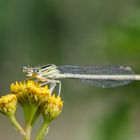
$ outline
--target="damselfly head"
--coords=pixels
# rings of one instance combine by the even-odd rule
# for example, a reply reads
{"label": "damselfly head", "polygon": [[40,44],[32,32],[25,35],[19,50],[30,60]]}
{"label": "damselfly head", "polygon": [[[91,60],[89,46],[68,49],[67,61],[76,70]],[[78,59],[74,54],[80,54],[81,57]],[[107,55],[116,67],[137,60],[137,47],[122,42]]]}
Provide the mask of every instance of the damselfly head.
{"label": "damselfly head", "polygon": [[27,74],[27,77],[31,77],[38,73],[39,72],[39,68],[34,67],[36,68],[28,67],[24,66],[23,68],[23,72]]}
{"label": "damselfly head", "polygon": [[28,67],[24,66],[23,68],[23,72],[26,73],[27,78],[30,79],[38,79],[42,81],[47,78],[51,78],[52,79],[56,77],[56,76],[59,72],[59,70],[58,70],[56,65],[52,64],[48,64],[48,65],[41,67]]}

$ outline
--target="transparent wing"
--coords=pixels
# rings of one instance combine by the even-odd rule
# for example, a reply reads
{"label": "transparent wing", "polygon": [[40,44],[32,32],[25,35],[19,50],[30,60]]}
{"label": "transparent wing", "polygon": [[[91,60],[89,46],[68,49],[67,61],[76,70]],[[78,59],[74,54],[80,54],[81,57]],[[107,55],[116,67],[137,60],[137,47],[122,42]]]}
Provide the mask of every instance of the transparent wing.
{"label": "transparent wing", "polygon": [[[58,66],[58,70],[62,73],[65,74],[63,73],[79,74],[97,75],[123,75],[121,74],[128,75],[134,75],[134,72],[132,71],[130,67],[116,66],[105,65],[101,66],[90,66],[86,67],[74,66],[67,65],[65,66]],[[101,87],[106,87],[110,88],[111,87],[115,87],[125,85],[131,82],[131,80],[98,80],[92,79],[94,80],[84,79],[80,79],[80,80],[82,83],[94,86]]]}

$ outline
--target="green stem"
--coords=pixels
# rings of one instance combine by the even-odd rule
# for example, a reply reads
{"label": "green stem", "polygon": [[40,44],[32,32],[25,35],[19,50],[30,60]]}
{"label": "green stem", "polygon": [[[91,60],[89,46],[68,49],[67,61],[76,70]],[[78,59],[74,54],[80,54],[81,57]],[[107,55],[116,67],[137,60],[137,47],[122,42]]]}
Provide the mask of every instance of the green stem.
{"label": "green stem", "polygon": [[31,136],[32,122],[35,114],[38,108],[38,105],[35,103],[29,103],[27,104],[26,103],[22,104],[22,105],[24,113],[24,115],[26,127],[25,134],[26,132],[26,137],[30,140],[31,138],[30,139]]}
{"label": "green stem", "polygon": [[26,133],[26,137],[30,140],[31,134],[31,127],[32,129],[31,125],[26,125],[26,131],[25,129]]}
{"label": "green stem", "polygon": [[40,114],[40,108],[38,108],[33,118],[31,126],[32,124],[32,127],[39,116]]}
{"label": "green stem", "polygon": [[14,115],[9,115],[8,117],[16,129],[24,138],[24,140],[31,140],[27,138],[26,135],[25,131],[24,130],[21,126],[16,119]]}
{"label": "green stem", "polygon": [[21,105],[23,109],[24,114],[25,124],[27,124],[29,116],[29,111],[30,113],[29,106],[27,103],[22,103]]}
{"label": "green stem", "polygon": [[46,120],[45,119],[38,134],[35,139],[36,140],[44,140],[44,139],[46,136],[48,132],[50,121]]}

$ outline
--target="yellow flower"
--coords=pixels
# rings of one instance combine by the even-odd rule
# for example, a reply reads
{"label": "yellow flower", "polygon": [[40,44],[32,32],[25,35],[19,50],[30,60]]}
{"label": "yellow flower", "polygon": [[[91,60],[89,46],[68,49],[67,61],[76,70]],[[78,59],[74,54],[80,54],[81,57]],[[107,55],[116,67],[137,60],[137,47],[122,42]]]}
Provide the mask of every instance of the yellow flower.
{"label": "yellow flower", "polygon": [[0,98],[0,112],[2,112],[2,113],[7,115],[14,114],[15,114],[16,110],[16,108],[17,100],[16,95],[12,94],[7,94],[9,95],[3,96]]}
{"label": "yellow flower", "polygon": [[20,103],[29,102],[35,102],[39,103],[39,102],[44,95],[46,96],[50,96],[50,92],[47,85],[43,87],[40,86],[39,83],[37,83],[33,81],[30,80],[26,82],[16,82],[15,84],[11,84],[11,92],[16,95],[18,100]]}
{"label": "yellow flower", "polygon": [[45,101],[44,99],[44,103],[42,107],[43,114],[46,118],[46,116],[50,118],[48,119],[54,119],[55,118],[61,113],[63,105],[63,101],[62,101],[60,96],[55,97],[55,95],[50,96],[52,97],[46,99]]}

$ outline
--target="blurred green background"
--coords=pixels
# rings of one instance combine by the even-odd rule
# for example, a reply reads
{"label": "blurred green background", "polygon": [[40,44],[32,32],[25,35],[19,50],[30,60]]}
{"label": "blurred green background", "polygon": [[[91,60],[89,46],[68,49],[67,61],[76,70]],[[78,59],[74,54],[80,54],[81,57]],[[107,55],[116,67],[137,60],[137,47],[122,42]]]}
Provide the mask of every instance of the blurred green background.
{"label": "blurred green background", "polygon": [[[136,73],[140,73],[140,66],[139,62],[140,58],[140,0],[80,0],[39,0],[1,0],[0,3],[0,96],[9,93],[9,85],[13,82],[22,80],[26,77],[22,72],[22,66],[36,66],[51,63],[62,65],[68,64],[73,65],[102,65],[102,64],[131,66]],[[86,86],[72,80],[66,80],[62,82],[62,98],[64,101],[64,108],[62,113],[52,124],[48,135],[46,139],[51,140],[140,140],[140,82],[134,82],[126,86],[117,88],[107,89]],[[13,128],[6,117],[0,114],[0,139],[10,140],[22,140],[20,136]],[[40,122],[38,120],[32,135],[35,135],[40,126]],[[17,115],[19,120],[22,120],[23,114],[19,108]]]}

